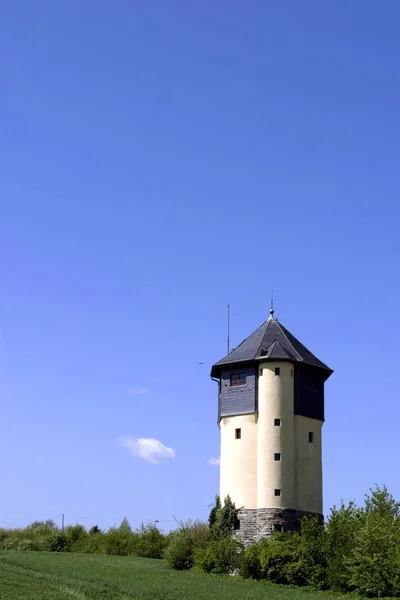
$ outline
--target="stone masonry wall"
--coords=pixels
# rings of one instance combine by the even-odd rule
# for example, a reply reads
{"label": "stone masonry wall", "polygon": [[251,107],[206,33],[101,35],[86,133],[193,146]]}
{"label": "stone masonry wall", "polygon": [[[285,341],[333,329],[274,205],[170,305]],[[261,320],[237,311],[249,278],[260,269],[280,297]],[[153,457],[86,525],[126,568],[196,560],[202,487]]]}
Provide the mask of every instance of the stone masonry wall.
{"label": "stone masonry wall", "polygon": [[[235,537],[246,546],[262,539],[270,537],[278,531],[300,531],[300,519],[305,516],[316,516],[315,513],[300,511],[293,509],[264,508],[266,509],[242,509],[238,515],[240,526],[235,532]],[[323,515],[317,515],[322,519]]]}

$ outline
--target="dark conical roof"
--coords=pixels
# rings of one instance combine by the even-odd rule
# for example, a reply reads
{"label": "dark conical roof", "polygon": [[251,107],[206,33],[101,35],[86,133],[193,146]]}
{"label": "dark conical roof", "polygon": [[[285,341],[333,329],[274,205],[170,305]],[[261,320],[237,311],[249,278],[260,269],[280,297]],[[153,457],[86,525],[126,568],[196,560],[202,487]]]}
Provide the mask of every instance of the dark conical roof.
{"label": "dark conical roof", "polygon": [[225,357],[212,366],[211,377],[218,377],[222,369],[232,366],[233,367],[242,363],[264,360],[270,361],[275,360],[286,360],[297,363],[301,363],[321,369],[326,370],[326,378],[328,378],[333,371],[315,356],[278,321],[272,316],[261,325],[261,326]]}

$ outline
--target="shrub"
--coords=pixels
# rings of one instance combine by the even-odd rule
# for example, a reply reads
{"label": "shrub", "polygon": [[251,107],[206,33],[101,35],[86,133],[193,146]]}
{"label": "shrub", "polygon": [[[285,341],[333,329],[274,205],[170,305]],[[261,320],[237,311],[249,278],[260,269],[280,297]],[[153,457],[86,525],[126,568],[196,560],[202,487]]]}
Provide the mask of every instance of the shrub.
{"label": "shrub", "polygon": [[229,574],[233,573],[239,568],[243,551],[242,545],[235,539],[231,537],[221,537],[220,539],[211,541],[204,550],[198,550],[196,554],[196,562],[205,572],[219,574]]}
{"label": "shrub", "polygon": [[300,557],[301,541],[299,533],[277,533],[272,540],[269,540],[261,550],[260,562],[262,579],[267,579],[274,583],[300,585],[304,585],[305,581],[301,568]]}
{"label": "shrub", "polygon": [[110,528],[104,537],[104,551],[106,554],[123,556],[133,555],[137,554],[138,540],[138,533],[133,533],[129,523],[125,517],[119,527]]}
{"label": "shrub", "polygon": [[180,570],[191,569],[195,563],[194,556],[197,551],[205,549],[210,539],[211,534],[210,529],[207,524],[200,521],[188,521],[187,523],[179,522],[179,529],[169,534],[166,538],[167,547],[164,556],[171,567]]}
{"label": "shrub", "polygon": [[3,546],[3,543],[6,538],[10,537],[10,533],[11,533],[9,529],[2,528],[1,530],[0,528],[0,548],[4,547]]}
{"label": "shrub", "polygon": [[54,533],[49,540],[49,550],[52,552],[62,552],[67,551],[68,547],[68,543],[67,539],[64,534],[60,533]]}
{"label": "shrub", "polygon": [[96,554],[100,554],[104,553],[105,535],[98,526],[93,526],[89,531],[86,537],[83,552],[87,553]]}
{"label": "shrub", "polygon": [[88,534],[85,528],[81,525],[78,524],[73,526],[68,526],[65,531],[65,536],[67,540],[68,548],[71,552],[81,552],[84,550],[86,541]]}
{"label": "shrub", "polygon": [[193,543],[194,549],[205,549],[211,537],[211,531],[207,523],[202,522],[197,519],[190,527],[190,533]]}
{"label": "shrub", "polygon": [[326,541],[326,536],[323,523],[320,517],[306,517],[301,520],[301,527],[300,566],[300,570],[304,577],[306,584],[316,589],[326,589],[327,585],[327,564]]}
{"label": "shrub", "polygon": [[3,539],[2,548],[5,550],[17,550],[20,540],[20,538],[16,536],[11,536],[11,535],[8,537]]}
{"label": "shrub", "polygon": [[32,539],[24,538],[19,541],[17,548],[20,551],[39,551],[39,547],[38,542]]}
{"label": "shrub", "polygon": [[57,530],[57,527],[55,523],[52,519],[47,519],[49,520],[41,521],[35,521],[30,525],[29,529],[45,528],[48,530]]}
{"label": "shrub", "polygon": [[240,565],[239,570],[240,575],[245,578],[249,578],[258,580],[262,578],[262,572],[260,558],[261,560],[261,553],[264,547],[268,544],[268,540],[263,540],[259,542],[254,543],[247,547],[242,556]]}
{"label": "shrub", "polygon": [[166,538],[156,526],[149,526],[142,528],[139,535],[137,547],[137,555],[146,558],[162,559],[166,545]]}
{"label": "shrub", "polygon": [[52,521],[35,522],[30,526],[23,529],[19,529],[9,530],[7,538],[2,536],[2,542],[1,546],[3,549],[24,550],[32,550],[56,552],[66,550],[67,542],[66,537],[57,529]]}
{"label": "shrub", "polygon": [[111,554],[117,556],[128,556],[131,554],[136,554],[137,544],[137,536],[135,537],[133,533],[129,534],[120,532],[119,528],[111,527],[104,537],[104,550],[105,554]]}
{"label": "shrub", "polygon": [[92,534],[89,531],[89,534],[85,541],[85,545],[83,551],[83,552],[93,554],[103,554],[105,551],[105,541],[106,537],[103,532],[99,531],[98,533]]}
{"label": "shrub", "polygon": [[400,596],[400,528],[399,505],[388,492],[386,488],[381,489],[377,486],[370,496],[366,496],[365,509],[361,525],[356,535],[353,550],[347,564],[349,571],[349,583],[357,592],[367,597],[386,596]]}
{"label": "shrub", "polygon": [[351,590],[349,566],[349,560],[354,550],[355,542],[363,520],[363,511],[352,502],[347,507],[342,503],[339,509],[334,506],[329,517],[326,528],[326,542],[327,564],[326,574],[328,587],[333,590],[342,592]]}
{"label": "shrub", "polygon": [[171,567],[177,570],[187,570],[192,568],[194,564],[194,547],[192,538],[188,532],[180,530],[174,533],[171,537],[168,545],[164,554],[165,559]]}

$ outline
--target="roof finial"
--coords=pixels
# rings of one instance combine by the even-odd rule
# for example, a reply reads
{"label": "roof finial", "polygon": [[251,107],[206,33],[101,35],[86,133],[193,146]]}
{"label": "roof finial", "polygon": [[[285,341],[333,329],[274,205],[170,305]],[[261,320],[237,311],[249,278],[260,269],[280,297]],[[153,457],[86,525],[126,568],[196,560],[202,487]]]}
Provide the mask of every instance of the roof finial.
{"label": "roof finial", "polygon": [[274,314],[274,298],[273,291],[272,289],[271,296],[271,307],[269,312],[271,316],[272,318]]}

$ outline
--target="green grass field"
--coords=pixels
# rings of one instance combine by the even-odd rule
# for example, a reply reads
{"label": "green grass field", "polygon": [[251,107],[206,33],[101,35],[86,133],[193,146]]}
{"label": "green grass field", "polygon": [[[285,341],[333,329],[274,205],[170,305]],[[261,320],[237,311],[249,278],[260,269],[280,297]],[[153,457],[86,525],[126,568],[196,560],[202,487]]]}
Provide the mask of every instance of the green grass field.
{"label": "green grass field", "polygon": [[170,570],[164,561],[126,557],[102,556],[75,554],[60,554],[2,551],[0,555],[0,600],[184,600],[188,599],[203,600],[217,599],[222,600],[325,600],[330,597],[337,599],[341,597],[328,594],[316,593],[279,586],[238,580],[233,577],[215,577],[195,572],[178,572]]}

